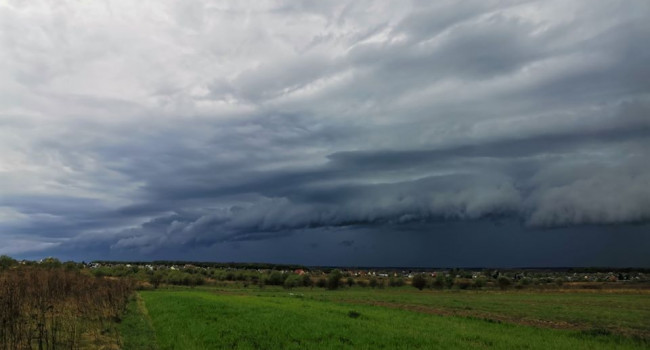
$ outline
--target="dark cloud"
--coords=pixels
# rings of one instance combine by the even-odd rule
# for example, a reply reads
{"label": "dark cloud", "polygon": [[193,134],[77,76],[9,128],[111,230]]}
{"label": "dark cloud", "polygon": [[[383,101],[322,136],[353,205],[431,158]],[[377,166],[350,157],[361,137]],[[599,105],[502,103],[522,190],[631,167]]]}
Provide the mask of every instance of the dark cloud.
{"label": "dark cloud", "polygon": [[[304,249],[315,254],[333,246],[332,262],[363,263],[346,257],[344,248],[353,247],[365,261],[378,261],[371,254],[409,238],[405,246],[422,249],[416,256],[432,255],[413,241],[423,239],[430,245],[440,236],[458,255],[475,254],[480,244],[464,251],[462,239],[484,242],[476,233],[485,228],[505,252],[516,245],[549,244],[545,251],[568,253],[561,244],[573,246],[593,231],[599,247],[615,235],[639,230],[650,221],[650,80],[647,68],[650,6],[644,0],[615,3],[572,2],[496,1],[381,4],[362,2],[294,2],[277,5],[258,5],[253,12],[239,5],[152,3],[142,8],[115,1],[111,14],[99,5],[61,7],[43,12],[40,4],[0,6],[0,58],[5,64],[0,75],[0,236],[6,243],[0,253],[18,254],[61,253],[73,257],[76,250],[103,256],[209,257],[214,252],[244,260],[281,259],[279,242],[291,242],[296,259],[311,261]],[[593,263],[596,253],[565,260],[567,264]],[[409,260],[398,254],[393,259],[413,265],[425,260]],[[450,264],[475,261],[446,256]],[[509,257],[525,265],[525,253]],[[504,262],[483,254],[486,264]],[[534,264],[550,262],[535,254]],[[170,21],[160,22],[156,14],[164,14]],[[639,244],[648,244],[635,232]]]}

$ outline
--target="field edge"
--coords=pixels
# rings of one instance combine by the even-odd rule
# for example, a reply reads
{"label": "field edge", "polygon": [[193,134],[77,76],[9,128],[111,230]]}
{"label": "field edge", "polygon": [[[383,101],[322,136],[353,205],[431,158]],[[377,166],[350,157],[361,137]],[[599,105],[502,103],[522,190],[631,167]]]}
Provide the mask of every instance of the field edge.
{"label": "field edge", "polygon": [[139,293],[135,292],[127,304],[126,311],[122,320],[119,326],[120,337],[122,349],[127,350],[159,350],[155,332],[144,301]]}

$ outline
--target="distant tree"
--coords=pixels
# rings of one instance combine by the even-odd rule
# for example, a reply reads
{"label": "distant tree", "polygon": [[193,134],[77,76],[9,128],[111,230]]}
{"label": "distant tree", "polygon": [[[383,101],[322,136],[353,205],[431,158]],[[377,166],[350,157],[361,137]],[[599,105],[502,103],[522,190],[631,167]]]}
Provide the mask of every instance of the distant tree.
{"label": "distant tree", "polygon": [[266,281],[267,284],[272,285],[283,285],[284,281],[288,277],[278,271],[273,271],[269,276],[267,280]]}
{"label": "distant tree", "polygon": [[374,277],[371,277],[369,281],[369,286],[372,288],[376,288],[378,284],[378,280]]}
{"label": "distant tree", "polygon": [[503,275],[502,275],[498,277],[497,282],[500,288],[503,290],[507,289],[511,286],[512,282],[509,278]]}
{"label": "distant tree", "polygon": [[483,277],[476,277],[478,278],[474,279],[473,288],[475,289],[479,289],[483,288],[486,284],[486,279]]}
{"label": "distant tree", "polygon": [[191,286],[204,285],[205,283],[205,278],[202,276],[198,274],[191,277],[190,284]]}
{"label": "distant tree", "polygon": [[445,285],[445,277],[442,275],[437,275],[435,279],[433,280],[432,284],[432,288],[438,289],[442,289]]}
{"label": "distant tree", "polygon": [[454,280],[454,284],[460,289],[464,289],[462,290],[468,289],[473,286],[472,280],[467,278],[457,278]]}
{"label": "distant tree", "polygon": [[98,278],[101,278],[108,275],[105,269],[101,268],[95,268],[97,269],[93,269],[91,273],[92,273],[92,275]]}
{"label": "distant tree", "polygon": [[47,258],[46,258],[41,261],[41,265],[42,267],[53,268],[57,268],[62,266],[62,263],[57,258],[49,257]]}
{"label": "distant tree", "polygon": [[333,269],[328,276],[327,281],[327,288],[331,290],[335,290],[339,288],[340,287],[342,275],[340,270],[336,269]]}
{"label": "distant tree", "polygon": [[322,277],[317,280],[316,285],[318,287],[323,288],[327,287],[328,282],[326,278],[325,278]]}
{"label": "distant tree", "polygon": [[351,277],[347,277],[346,282],[348,286],[348,287],[352,287],[355,283],[355,280]]}
{"label": "distant tree", "polygon": [[412,286],[420,290],[421,290],[426,287],[427,283],[427,281],[424,275],[422,274],[417,274],[415,275],[414,275],[411,282]]}
{"label": "distant tree", "polygon": [[303,286],[307,287],[311,287],[313,286],[313,282],[309,274],[305,274],[303,275],[302,276],[302,282]]}
{"label": "distant tree", "polygon": [[78,268],[80,268],[78,264],[72,261],[68,261],[62,264],[67,271],[75,271],[80,269]]}
{"label": "distant tree", "polygon": [[284,288],[290,289],[302,286],[303,285],[303,281],[302,276],[294,274],[290,274],[285,280],[283,284]]}
{"label": "distant tree", "polygon": [[451,288],[453,287],[455,280],[454,276],[452,275],[448,275],[446,276],[445,277],[445,287],[450,289]]}
{"label": "distant tree", "polygon": [[405,283],[403,278],[399,277],[391,277],[389,281],[389,285],[392,287],[399,287],[404,285]]}
{"label": "distant tree", "polygon": [[156,271],[156,272],[150,275],[149,278],[149,282],[155,287],[153,288],[158,288],[159,286],[162,282],[164,277],[162,272],[160,271]]}
{"label": "distant tree", "polygon": [[0,269],[6,269],[17,264],[17,261],[14,259],[6,255],[0,255]]}

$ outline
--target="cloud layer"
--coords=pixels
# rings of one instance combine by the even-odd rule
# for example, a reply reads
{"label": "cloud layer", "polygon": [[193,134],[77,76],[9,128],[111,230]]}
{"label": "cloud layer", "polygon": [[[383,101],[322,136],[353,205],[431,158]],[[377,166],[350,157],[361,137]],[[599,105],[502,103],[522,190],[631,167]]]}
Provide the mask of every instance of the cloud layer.
{"label": "cloud layer", "polygon": [[650,3],[635,0],[621,2],[563,1],[389,2],[223,2],[183,1],[35,2],[8,1],[0,6],[0,238],[6,243],[0,253],[19,254],[61,247],[103,247],[108,250],[142,252],[234,242],[272,239],[294,233],[338,227],[424,227],[433,222],[515,220],[532,230],[572,226],[647,224],[650,220],[650,51]]}

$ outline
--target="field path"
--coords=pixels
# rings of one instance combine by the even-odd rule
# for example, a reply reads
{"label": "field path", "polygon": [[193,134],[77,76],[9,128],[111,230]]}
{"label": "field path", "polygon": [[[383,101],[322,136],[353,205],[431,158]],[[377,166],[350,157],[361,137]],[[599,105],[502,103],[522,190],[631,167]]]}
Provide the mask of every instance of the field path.
{"label": "field path", "polygon": [[125,316],[120,325],[120,331],[122,342],[122,348],[125,350],[159,350],[156,338],[156,334],[154,329],[144,301],[139,293],[135,293],[133,299],[129,302]]}

